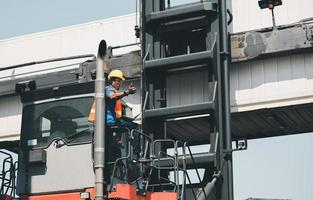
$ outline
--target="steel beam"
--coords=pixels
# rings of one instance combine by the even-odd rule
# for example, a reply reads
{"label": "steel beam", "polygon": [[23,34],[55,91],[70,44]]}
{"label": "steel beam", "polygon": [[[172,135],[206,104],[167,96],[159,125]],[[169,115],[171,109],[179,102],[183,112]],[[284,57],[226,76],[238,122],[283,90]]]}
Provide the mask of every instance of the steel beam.
{"label": "steel beam", "polygon": [[[215,154],[213,153],[195,153],[197,154],[193,154],[193,158],[195,163],[196,163],[197,167],[208,167],[208,163],[209,165],[211,162],[212,166],[213,166],[215,158]],[[156,158],[154,161],[155,165],[159,167],[169,167],[173,165],[173,159],[171,158],[159,158],[161,159]],[[192,169],[194,168],[194,164],[192,159],[190,155],[186,155],[184,159],[185,159],[186,163],[185,162],[187,170],[188,169]],[[179,165],[183,165],[183,156],[178,156],[178,163]],[[138,162],[145,163],[149,163],[152,161],[150,160],[140,160]]]}
{"label": "steel beam", "polygon": [[155,109],[146,110],[144,113],[145,113],[145,118],[154,118],[158,117],[161,118],[165,118],[182,117],[187,115],[189,116],[194,115],[211,113],[213,111],[214,107],[214,103],[215,102],[211,101],[209,102],[201,103],[188,105],[184,105],[172,107],[170,107]]}
{"label": "steel beam", "polygon": [[147,15],[146,16],[147,23],[154,21],[169,21],[173,19],[180,19],[188,17],[192,17],[199,16],[204,14],[215,13],[217,12],[217,8],[216,3],[208,2],[202,2],[204,3],[199,3],[189,4],[182,6],[177,7],[162,11],[159,11],[153,12]]}
{"label": "steel beam", "polygon": [[312,51],[313,45],[313,18],[309,18],[311,19],[306,19],[294,24],[286,25],[277,27],[277,30],[273,30],[273,28],[268,28],[257,30],[249,31],[245,32],[235,33],[230,36],[231,46],[231,54],[232,62],[241,62],[263,58],[276,55],[284,55],[296,52],[305,52]]}
{"label": "steel beam", "polygon": [[167,69],[180,67],[185,66],[203,64],[207,63],[211,60],[213,55],[211,49],[207,51],[193,53],[185,55],[182,55],[165,58],[150,60],[151,61],[146,61],[144,67],[146,69]]}

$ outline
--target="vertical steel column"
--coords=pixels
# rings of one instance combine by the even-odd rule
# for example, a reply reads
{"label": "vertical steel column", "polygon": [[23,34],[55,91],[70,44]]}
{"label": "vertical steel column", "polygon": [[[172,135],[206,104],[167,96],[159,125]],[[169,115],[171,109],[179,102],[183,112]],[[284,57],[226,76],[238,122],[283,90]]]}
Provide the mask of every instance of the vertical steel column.
{"label": "vertical steel column", "polygon": [[[208,23],[203,26],[203,30],[206,31],[206,50],[211,49],[215,40],[214,55],[212,62],[207,64],[212,70],[208,72],[211,77],[208,81],[211,83],[217,81],[217,92],[215,102],[213,117],[210,126],[212,126],[211,130],[219,133],[219,139],[216,163],[216,171],[212,172],[215,179],[214,184],[210,183],[212,187],[215,186],[216,188],[213,198],[220,200],[233,200],[232,171],[232,157],[231,150],[232,141],[230,129],[230,113],[229,90],[229,73],[228,69],[229,65],[229,55],[228,44],[226,0],[210,0],[214,5],[218,6],[218,12],[212,13],[208,17]],[[158,34],[158,30],[160,21],[151,21],[147,25],[144,18],[152,12],[156,12],[165,9],[165,0],[147,0],[142,2],[143,6],[142,9],[143,13],[142,28],[143,26],[142,42],[142,56],[144,56],[144,60],[162,59],[165,54],[163,49],[160,44],[160,36]],[[142,72],[143,77],[142,86],[144,90],[149,90],[149,97],[147,109],[153,109],[155,105],[153,97],[155,92],[154,81],[149,73],[143,67]],[[143,127],[148,127],[153,125],[150,120],[145,122],[145,117],[143,111]],[[188,18],[188,16],[182,16],[181,21]],[[164,19],[164,21],[169,20],[177,20],[176,19]],[[147,100],[143,98],[142,102],[147,102]],[[219,178],[220,174],[224,178]],[[215,174],[219,174],[218,178]],[[192,25],[190,28],[192,32]],[[167,42],[165,37],[165,43]]]}
{"label": "vertical steel column", "polygon": [[[145,12],[146,14],[145,7],[145,1],[139,1],[140,13],[140,26],[141,32],[140,36],[141,50],[141,57],[142,55],[140,70],[141,70],[140,73],[141,78],[140,81],[141,99],[140,97],[141,105],[141,109],[142,117],[141,121],[143,125],[144,118],[145,102],[147,101],[146,97],[147,99],[146,89],[144,79],[144,64],[146,52],[146,47],[145,40],[146,42],[145,35],[145,27],[144,25],[146,20],[145,19]],[[141,126],[141,131],[143,131],[143,126]]]}
{"label": "vertical steel column", "polygon": [[219,0],[220,29],[221,51],[222,78],[223,83],[222,88],[223,120],[223,139],[224,159],[226,170],[222,169],[223,171],[224,182],[223,185],[223,199],[228,200],[233,200],[233,180],[232,157],[232,140],[230,122],[230,105],[229,82],[229,70],[230,56],[228,40],[227,21],[227,9],[226,0]]}
{"label": "vertical steel column", "polygon": [[95,198],[97,200],[104,200],[104,179],[105,157],[105,124],[106,116],[104,92],[105,88],[104,64],[104,59],[106,52],[107,47],[106,43],[103,39],[99,45],[98,49],[97,62],[96,76],[95,85],[95,90],[96,112],[95,128],[94,141],[94,154],[95,182],[95,193],[96,191]]}

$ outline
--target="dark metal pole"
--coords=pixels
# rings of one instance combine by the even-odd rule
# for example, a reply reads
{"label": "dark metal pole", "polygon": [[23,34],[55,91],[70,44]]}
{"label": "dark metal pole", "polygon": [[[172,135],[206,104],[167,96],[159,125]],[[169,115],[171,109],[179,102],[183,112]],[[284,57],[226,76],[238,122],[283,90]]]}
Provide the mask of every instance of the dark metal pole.
{"label": "dark metal pole", "polygon": [[45,60],[39,61],[28,62],[26,63],[15,65],[2,68],[0,68],[0,71],[2,71],[6,70],[19,68],[33,65],[46,63],[62,61],[77,59],[86,58],[90,57],[95,58],[95,55],[91,54],[85,54],[87,55],[82,55],[66,57],[57,58]]}
{"label": "dark metal pole", "polygon": [[205,190],[203,190],[198,194],[197,199],[198,200],[205,200],[212,199],[210,198],[214,191],[215,191],[216,187],[216,185],[215,185],[220,177],[220,172],[214,176],[211,182],[207,183],[204,189]]}
{"label": "dark metal pole", "polygon": [[115,49],[127,47],[138,45],[142,44],[139,42],[135,42],[137,43],[132,43],[124,45],[114,46],[110,48]]}
{"label": "dark metal pole", "polygon": [[[231,153],[232,146],[232,142],[230,120],[230,110],[229,77],[229,69],[230,57],[227,24],[227,9],[226,0],[219,0],[220,10],[220,28],[221,50],[222,77],[222,83],[225,85],[222,85],[223,113],[223,136],[224,134],[223,141],[223,146],[224,152],[226,151],[228,155],[224,155],[224,159],[226,170],[222,169],[223,171],[223,178],[224,182],[223,193],[223,199],[228,200],[233,200],[233,180],[232,157],[232,151]],[[225,198],[226,193],[227,197]]]}
{"label": "dark metal pole", "polygon": [[104,62],[104,60],[107,48],[106,41],[102,40],[99,45],[98,51],[97,62],[96,78],[95,83],[95,90],[96,112],[95,128],[94,141],[94,156],[95,162],[94,166],[95,170],[95,200],[104,200],[104,179],[105,157],[105,118],[106,114],[105,107],[105,100],[104,96],[105,90]]}

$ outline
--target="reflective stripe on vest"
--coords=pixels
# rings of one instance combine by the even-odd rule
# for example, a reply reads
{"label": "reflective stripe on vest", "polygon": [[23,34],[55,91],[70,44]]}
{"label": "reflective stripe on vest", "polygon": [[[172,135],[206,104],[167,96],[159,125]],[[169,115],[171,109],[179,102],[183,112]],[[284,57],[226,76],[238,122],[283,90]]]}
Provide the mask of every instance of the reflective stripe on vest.
{"label": "reflective stripe on vest", "polygon": [[96,109],[96,105],[95,101],[94,101],[91,109],[88,117],[88,121],[91,122],[95,122],[95,117],[96,119],[95,115]]}
{"label": "reflective stripe on vest", "polygon": [[[122,103],[120,99],[115,101],[115,106],[114,110],[116,119],[118,119],[122,117]],[[95,114],[96,110],[96,105],[95,101],[94,101],[88,117],[88,121],[93,122],[95,122],[95,118],[96,118]],[[106,89],[108,87],[107,85]]]}
{"label": "reflective stripe on vest", "polygon": [[115,111],[116,118],[118,119],[122,117],[122,104],[121,100],[116,100],[115,107],[114,111]]}

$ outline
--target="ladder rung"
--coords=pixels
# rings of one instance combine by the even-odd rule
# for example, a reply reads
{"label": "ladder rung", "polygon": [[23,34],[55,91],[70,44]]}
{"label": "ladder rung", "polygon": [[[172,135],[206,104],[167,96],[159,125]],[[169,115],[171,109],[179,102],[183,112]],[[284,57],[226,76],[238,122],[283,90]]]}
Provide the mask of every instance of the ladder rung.
{"label": "ladder rung", "polygon": [[180,67],[193,65],[202,64],[209,62],[213,57],[212,51],[210,50],[206,50],[208,51],[205,51],[194,53],[183,55],[176,56],[158,59],[150,60],[145,62],[144,67],[144,69],[151,69],[160,68],[164,69],[175,68]]}
{"label": "ladder rung", "polygon": [[154,21],[170,21],[174,19],[181,19],[193,17],[200,16],[204,14],[215,13],[217,12],[217,7],[216,3],[208,2],[203,2],[201,3],[196,3],[188,4],[180,6],[165,10],[161,11],[153,12],[149,14],[146,15],[146,22],[148,23]]}
{"label": "ladder rung", "polygon": [[207,114],[212,112],[214,107],[214,105],[213,101],[209,101],[211,102],[200,103],[196,104],[186,105],[171,107],[154,109],[150,110],[146,110],[144,113],[145,118],[151,118],[156,117],[169,118],[178,117],[189,116],[199,114]]}

